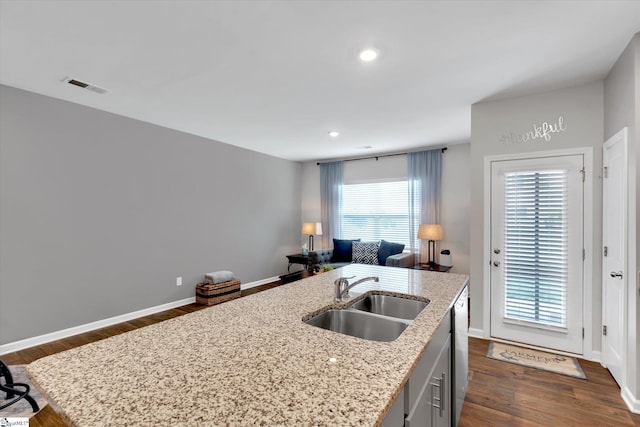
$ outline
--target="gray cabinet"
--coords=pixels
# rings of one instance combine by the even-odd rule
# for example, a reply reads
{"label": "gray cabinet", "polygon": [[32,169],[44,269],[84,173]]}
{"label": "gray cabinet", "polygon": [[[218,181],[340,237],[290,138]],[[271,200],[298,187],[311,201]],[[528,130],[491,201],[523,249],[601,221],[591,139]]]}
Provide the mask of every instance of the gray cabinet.
{"label": "gray cabinet", "polygon": [[468,369],[468,320],[468,293],[466,285],[460,292],[449,313],[444,318],[434,333],[431,340],[403,390],[394,403],[383,423],[383,427],[399,426],[410,427],[448,427],[457,425],[466,393]]}
{"label": "gray cabinet", "polygon": [[405,419],[405,427],[449,427],[451,422],[451,344],[450,335],[447,335],[445,343],[439,349],[440,351],[433,363],[425,381],[417,397],[413,407]]}
{"label": "gray cabinet", "polygon": [[451,326],[450,317],[446,316],[435,332],[432,339],[412,375],[405,386],[404,395],[405,417],[405,427],[416,427],[451,426],[451,367],[452,363],[451,346]]}
{"label": "gray cabinet", "polygon": [[379,427],[399,427],[403,426],[404,422],[404,394],[400,393]]}
{"label": "gray cabinet", "polygon": [[426,424],[436,427],[450,427],[451,421],[451,387],[452,383],[451,378],[451,338],[449,337],[435,365],[430,377],[430,381],[431,391],[429,395],[430,407],[430,419],[431,423]]}

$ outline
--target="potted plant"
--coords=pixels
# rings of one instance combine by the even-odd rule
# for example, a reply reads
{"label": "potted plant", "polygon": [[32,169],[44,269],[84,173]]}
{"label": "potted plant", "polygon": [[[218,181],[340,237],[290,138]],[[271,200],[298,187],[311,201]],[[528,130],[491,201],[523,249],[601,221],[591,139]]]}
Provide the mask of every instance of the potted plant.
{"label": "potted plant", "polygon": [[331,265],[325,264],[320,266],[320,273],[328,272],[329,271],[333,270],[333,267]]}

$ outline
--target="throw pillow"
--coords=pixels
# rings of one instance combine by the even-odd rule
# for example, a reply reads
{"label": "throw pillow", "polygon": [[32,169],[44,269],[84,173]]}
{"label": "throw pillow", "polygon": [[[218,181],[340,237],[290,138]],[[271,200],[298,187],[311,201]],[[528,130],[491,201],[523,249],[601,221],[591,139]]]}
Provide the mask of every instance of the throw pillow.
{"label": "throw pillow", "polygon": [[378,242],[353,242],[353,261],[354,263],[378,265]]}
{"label": "throw pillow", "polygon": [[361,241],[359,240],[361,239],[349,240],[333,239],[334,248],[333,253],[332,262],[352,262],[352,243]]}
{"label": "throw pillow", "polygon": [[378,263],[381,265],[386,265],[386,260],[389,256],[402,253],[404,249],[405,245],[403,244],[388,242],[384,240],[381,240],[377,255],[378,259]]}

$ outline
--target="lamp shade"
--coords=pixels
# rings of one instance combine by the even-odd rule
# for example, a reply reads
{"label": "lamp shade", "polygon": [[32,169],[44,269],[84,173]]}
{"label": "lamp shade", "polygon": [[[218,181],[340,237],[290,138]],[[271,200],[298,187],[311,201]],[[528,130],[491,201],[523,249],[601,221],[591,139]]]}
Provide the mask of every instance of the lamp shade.
{"label": "lamp shade", "polygon": [[305,223],[303,224],[301,233],[307,235],[322,235],[322,225],[319,221],[314,223],[310,222],[309,223]]}
{"label": "lamp shade", "polygon": [[418,237],[419,239],[432,240],[443,240],[444,235],[442,226],[438,224],[419,224]]}

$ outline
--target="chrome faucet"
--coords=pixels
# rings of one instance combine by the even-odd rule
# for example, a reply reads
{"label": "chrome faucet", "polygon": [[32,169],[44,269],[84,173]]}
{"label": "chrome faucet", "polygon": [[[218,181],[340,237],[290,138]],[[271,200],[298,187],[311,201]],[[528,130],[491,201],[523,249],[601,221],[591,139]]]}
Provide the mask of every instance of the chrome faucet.
{"label": "chrome faucet", "polygon": [[349,284],[348,280],[354,278],[355,276],[349,277],[341,277],[335,280],[334,284],[335,288],[335,302],[340,302],[344,301],[344,299],[349,297],[349,290],[357,285],[362,283],[366,281],[372,280],[375,282],[379,282],[379,277],[375,276],[368,277],[361,279],[357,281],[352,284]]}

